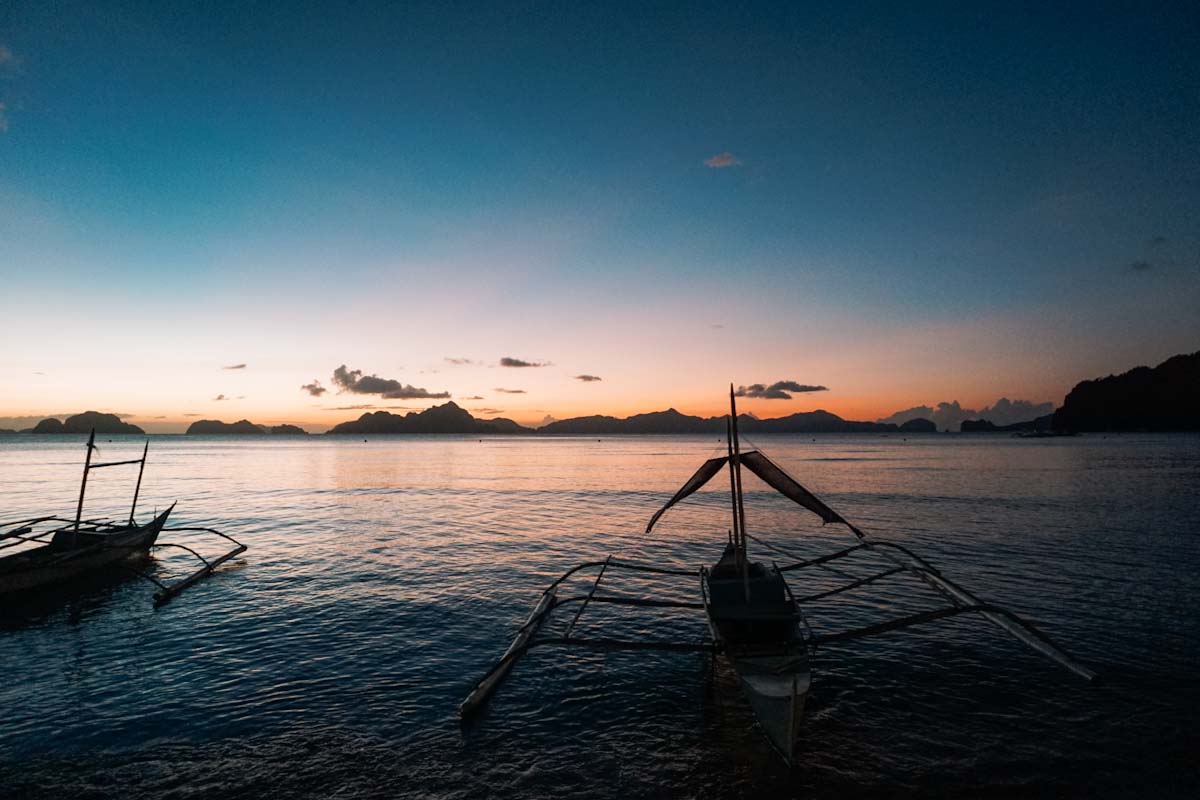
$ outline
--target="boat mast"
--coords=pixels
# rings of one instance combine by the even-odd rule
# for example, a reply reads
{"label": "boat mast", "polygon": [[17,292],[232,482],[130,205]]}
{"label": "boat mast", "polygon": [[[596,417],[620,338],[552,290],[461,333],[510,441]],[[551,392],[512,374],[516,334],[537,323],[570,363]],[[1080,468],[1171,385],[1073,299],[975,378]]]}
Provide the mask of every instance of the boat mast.
{"label": "boat mast", "polygon": [[134,527],[134,517],[144,470],[144,467],[148,451],[148,438],[144,447],[143,455],[140,461],[139,472],[132,503],[129,521],[129,526]]}
{"label": "boat mast", "polygon": [[737,498],[737,485],[734,471],[732,433],[732,417],[727,417],[727,434],[726,438],[731,489],[732,527],[730,534],[730,540],[736,551],[740,537],[740,531]]}
{"label": "boat mast", "polygon": [[750,592],[749,588],[743,494],[740,464],[740,447],[737,428],[737,416],[734,390],[731,382],[730,389],[731,413],[730,417],[732,456],[730,460],[733,470],[738,523],[740,528],[737,542],[735,546],[743,577],[744,591],[747,603],[750,599]]}
{"label": "boat mast", "polygon": [[80,525],[83,505],[92,452],[95,448],[94,443],[95,432],[93,427],[90,433],[87,445],[87,451],[83,473],[80,494],[77,506],[77,512],[74,524],[74,539],[77,539],[77,533]]}

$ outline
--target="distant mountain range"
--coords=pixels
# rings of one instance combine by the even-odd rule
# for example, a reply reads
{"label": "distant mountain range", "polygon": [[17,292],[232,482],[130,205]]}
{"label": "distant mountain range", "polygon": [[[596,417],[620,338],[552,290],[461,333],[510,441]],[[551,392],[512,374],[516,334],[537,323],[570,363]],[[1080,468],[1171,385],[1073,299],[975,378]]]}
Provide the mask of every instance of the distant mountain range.
{"label": "distant mountain range", "polygon": [[[1051,415],[1000,427],[985,419],[963,421],[962,432],[1072,431],[1200,431],[1200,351],[1172,357],[1154,368],[1138,367],[1122,374],[1078,383],[1066,397],[1064,404]],[[335,435],[410,434],[658,435],[665,434],[724,435],[725,416],[705,417],[685,415],[673,408],[621,418],[597,415],[555,421],[539,429],[525,427],[508,418],[478,419],[452,401],[425,410],[399,415],[380,410],[334,426],[328,433]],[[932,433],[938,430],[932,421],[920,417],[901,424],[851,421],[821,409],[767,420],[740,414],[739,429],[747,434],[872,433]],[[21,433],[50,434],[86,434],[94,428],[100,434],[145,434],[141,427],[123,422],[115,415],[89,411],[62,419],[48,418]],[[232,423],[200,419],[187,429],[189,435],[303,435],[307,432],[294,425],[263,426],[244,420]]]}
{"label": "distant mountain range", "polygon": [[[720,416],[706,418],[686,415],[672,408],[665,411],[646,413],[620,419],[609,416],[588,416],[553,422],[539,429],[541,434],[594,435],[637,434],[701,434],[724,435],[726,417]],[[824,410],[816,410],[773,419],[761,419],[748,415],[738,415],[739,431],[749,434],[776,433],[910,432],[936,432],[936,427],[931,421],[923,419],[912,420],[900,425],[886,423],[849,421]]]}
{"label": "distant mountain range", "polygon": [[[557,421],[538,429],[524,427],[509,419],[477,419],[452,401],[420,412],[411,412],[402,416],[381,411],[365,414],[357,420],[340,424],[330,430],[329,434],[386,434],[409,433],[581,435],[662,434],[724,434],[725,417],[707,418],[685,415],[674,409],[637,415],[622,419],[609,416],[590,416]],[[899,426],[893,424],[847,421],[826,411],[813,411],[776,419],[762,420],[746,415],[739,416],[739,427],[748,433],[905,432],[934,432],[935,426],[927,420],[914,420]]]}

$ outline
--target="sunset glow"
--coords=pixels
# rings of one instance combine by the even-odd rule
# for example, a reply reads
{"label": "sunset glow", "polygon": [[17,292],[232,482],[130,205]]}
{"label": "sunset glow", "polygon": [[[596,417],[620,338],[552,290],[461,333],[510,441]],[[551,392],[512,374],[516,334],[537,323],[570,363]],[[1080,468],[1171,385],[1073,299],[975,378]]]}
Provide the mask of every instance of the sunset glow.
{"label": "sunset glow", "polygon": [[[723,386],[788,381],[829,387],[788,400],[745,400],[746,411],[770,417],[819,408],[869,421],[908,407],[954,401],[977,409],[1002,398],[1058,403],[1074,383],[1195,349],[1200,328],[1200,243],[1191,210],[1197,207],[1195,63],[1175,25],[1146,19],[1079,39],[1071,15],[1039,22],[1063,34],[1052,47],[1023,46],[1020,23],[979,51],[968,22],[897,17],[890,25],[943,25],[928,35],[947,44],[940,60],[928,61],[901,40],[880,43],[851,23],[768,8],[737,23],[688,15],[636,22],[606,15],[515,21],[502,14],[448,27],[426,12],[260,19],[252,14],[213,29],[202,12],[113,15],[82,5],[69,14],[32,4],[10,13],[0,32],[0,287],[6,304],[0,356],[0,428],[88,409],[115,412],[152,431],[180,431],[194,418],[298,423],[318,431],[374,407],[403,411],[445,401],[340,392],[330,377],[338,365],[449,397],[478,416],[506,416],[526,424],[587,414],[627,415],[670,407],[705,416],[721,412]],[[645,24],[693,32],[646,49],[626,35]],[[1004,73],[1009,47],[1022,52],[1026,88],[1015,95]],[[1125,69],[1133,51],[1104,44],[1117,34],[1141,36],[1135,73]],[[979,126],[970,108],[1009,107],[1001,124]],[[1049,94],[1037,82],[1060,74],[1065,64],[1086,64]],[[822,50],[829,25],[844,41],[835,55]],[[542,49],[508,48],[525,34],[536,35]],[[958,82],[942,82],[942,63],[955,63]],[[1156,102],[1173,111],[1148,116],[1137,110]],[[317,380],[329,391],[317,397],[300,388]],[[504,357],[545,366],[499,367]],[[761,80],[767,63],[782,80]]]}

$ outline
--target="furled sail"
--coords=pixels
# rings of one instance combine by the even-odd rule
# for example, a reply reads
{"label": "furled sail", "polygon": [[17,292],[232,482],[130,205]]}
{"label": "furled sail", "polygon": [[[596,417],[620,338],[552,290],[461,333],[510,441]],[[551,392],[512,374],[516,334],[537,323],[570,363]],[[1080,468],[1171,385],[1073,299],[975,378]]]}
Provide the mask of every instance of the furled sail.
{"label": "furled sail", "polygon": [[849,525],[845,519],[788,475],[777,465],[759,451],[752,451],[741,455],[740,460],[743,465],[756,474],[759,478],[782,494],[821,517],[824,522],[829,523],[837,522]]}
{"label": "furled sail", "polygon": [[[739,455],[740,463],[750,470],[767,484],[785,496],[816,514],[826,523],[844,523],[857,532],[844,518],[788,475],[777,465],[759,451],[750,451]],[[662,515],[670,508],[701,488],[723,468],[728,460],[728,455],[707,460],[672,498],[652,517],[646,529],[648,534]]]}
{"label": "furled sail", "polygon": [[706,461],[684,485],[650,520],[645,533],[649,533],[661,516],[670,508],[702,487],[718,473],[728,461],[727,455]]}

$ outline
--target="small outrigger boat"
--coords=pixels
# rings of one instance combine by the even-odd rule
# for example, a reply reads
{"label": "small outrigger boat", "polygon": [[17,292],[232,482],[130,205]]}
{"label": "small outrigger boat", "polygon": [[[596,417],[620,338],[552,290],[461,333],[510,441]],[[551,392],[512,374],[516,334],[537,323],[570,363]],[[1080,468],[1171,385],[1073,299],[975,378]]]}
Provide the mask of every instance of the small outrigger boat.
{"label": "small outrigger boat", "polygon": [[[979,615],[1035,651],[1051,659],[1087,681],[1096,673],[1070,656],[1031,623],[1005,609],[984,602],[949,579],[910,550],[895,543],[872,539],[810,492],[760,451],[741,452],[738,434],[736,403],[731,385],[726,455],[706,461],[670,500],[649,520],[647,534],[667,510],[698,490],[728,466],[733,523],[723,553],[715,565],[686,570],[616,561],[613,557],[574,566],[546,588],[502,658],[493,665],[460,705],[460,716],[470,718],[484,706],[522,654],[538,646],[563,646],[607,650],[651,650],[721,654],[728,660],[767,739],[788,764],[792,764],[812,677],[809,656],[822,644],[871,636],[964,614]],[[747,540],[780,551],[746,532],[742,479],[743,465],[770,487],[828,522],[845,525],[858,542],[842,550],[782,566],[750,560]],[[816,635],[808,627],[801,606],[900,574],[916,577],[951,605],[852,630]],[[711,635],[710,641],[694,642],[581,638],[571,635],[584,610],[593,603],[660,608],[703,609]],[[785,574],[820,566],[866,551],[878,553],[893,565],[888,569],[827,591],[795,597]],[[702,602],[596,594],[608,570],[624,570],[653,575],[699,577]],[[577,611],[562,635],[537,637],[537,632],[555,609],[578,603]],[[558,587],[578,572],[597,568],[599,573],[587,594],[559,598]]]}
{"label": "small outrigger boat", "polygon": [[[103,570],[117,568],[136,575],[156,585],[158,589],[154,596],[157,605],[167,602],[185,589],[213,573],[217,567],[245,551],[247,547],[220,531],[203,527],[166,527],[167,519],[175,507],[174,503],[147,523],[139,524],[134,520],[148,448],[147,442],[139,459],[92,464],[95,434],[94,429],[89,436],[79,499],[75,519],[53,516],[37,517],[0,524],[0,597],[41,589],[66,586]],[[128,520],[120,523],[82,518],[89,473],[94,469],[139,464],[139,473]],[[134,567],[131,562],[146,558],[153,547],[175,547],[192,554],[204,564],[198,570],[172,584],[167,584]],[[157,541],[163,531],[176,532],[186,531],[210,533],[225,539],[235,546],[217,558],[206,559],[190,546]],[[49,529],[36,530],[51,522]]]}

